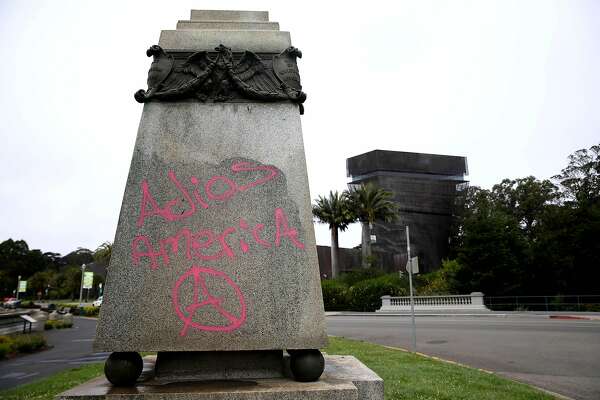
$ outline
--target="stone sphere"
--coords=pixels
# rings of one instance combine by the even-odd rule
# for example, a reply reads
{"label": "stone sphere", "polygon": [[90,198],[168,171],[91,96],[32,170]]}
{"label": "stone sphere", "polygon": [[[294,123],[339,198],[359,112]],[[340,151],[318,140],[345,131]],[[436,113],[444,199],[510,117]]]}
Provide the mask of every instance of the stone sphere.
{"label": "stone sphere", "polygon": [[104,369],[105,375],[109,382],[116,386],[133,386],[142,372],[143,368],[143,360],[139,353],[135,352],[115,352],[110,355],[105,364]]}
{"label": "stone sphere", "polygon": [[325,363],[323,356],[319,350],[287,350],[291,357],[290,362],[290,367],[295,379],[296,380],[302,382],[309,382],[318,380],[324,370]]}

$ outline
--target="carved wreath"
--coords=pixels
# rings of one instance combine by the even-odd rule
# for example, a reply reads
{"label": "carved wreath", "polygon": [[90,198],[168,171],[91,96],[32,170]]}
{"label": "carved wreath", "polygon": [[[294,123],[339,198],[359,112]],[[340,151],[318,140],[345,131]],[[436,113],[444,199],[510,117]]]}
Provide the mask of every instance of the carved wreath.
{"label": "carved wreath", "polygon": [[[302,56],[298,49],[290,47],[280,54],[273,57],[273,69],[267,68],[255,53],[248,51],[244,52],[239,62],[234,63],[231,49],[222,45],[215,48],[217,55],[213,60],[206,51],[194,52],[184,63],[177,65],[172,55],[168,54],[157,44],[147,50],[146,55],[154,57],[148,76],[148,91],[140,90],[135,93],[135,99],[141,103],[156,100],[169,101],[194,98],[204,101],[227,101],[232,99],[235,93],[244,98],[266,101],[290,101],[299,105],[300,113],[303,114],[303,103],[306,99],[306,95],[301,89],[295,59]],[[289,74],[290,68],[295,69],[295,73]]]}

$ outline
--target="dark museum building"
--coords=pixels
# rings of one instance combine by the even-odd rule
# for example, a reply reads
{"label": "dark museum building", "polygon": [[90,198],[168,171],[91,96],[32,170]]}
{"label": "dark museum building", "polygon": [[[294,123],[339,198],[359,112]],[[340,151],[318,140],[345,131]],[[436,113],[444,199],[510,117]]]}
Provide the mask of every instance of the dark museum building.
{"label": "dark museum building", "polygon": [[394,223],[375,222],[371,234],[376,236],[376,241],[371,245],[378,265],[389,271],[398,271],[407,263],[405,226],[410,225],[411,256],[419,256],[419,272],[428,272],[440,268],[442,259],[447,256],[448,244],[453,216],[457,205],[463,201],[468,183],[464,176],[468,174],[467,157],[378,150],[347,158],[347,174],[350,179],[348,186],[371,182],[394,194],[393,200],[399,205],[400,218]]}

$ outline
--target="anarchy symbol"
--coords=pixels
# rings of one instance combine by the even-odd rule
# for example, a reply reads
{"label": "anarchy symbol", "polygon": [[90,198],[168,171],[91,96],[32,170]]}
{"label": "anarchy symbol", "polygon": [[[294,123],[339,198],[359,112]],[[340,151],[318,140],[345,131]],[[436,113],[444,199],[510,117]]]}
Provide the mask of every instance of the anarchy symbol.
{"label": "anarchy symbol", "polygon": [[[196,266],[192,266],[189,270],[179,277],[173,288],[172,297],[173,306],[178,317],[184,322],[184,326],[180,333],[180,336],[186,336],[187,332],[190,327],[204,331],[211,331],[230,332],[235,330],[242,326],[246,319],[246,306],[242,292],[232,279],[224,272],[205,267]],[[211,278],[223,279],[227,286],[233,289],[239,303],[240,309],[240,315],[239,318],[222,307],[223,297],[215,297],[210,293],[206,283],[206,278],[210,276]],[[226,325],[204,325],[193,321],[193,318],[198,310],[207,306],[211,307],[215,310],[222,316],[230,322]],[[182,284],[192,278],[193,290],[193,303],[184,308],[179,301],[179,295]]]}

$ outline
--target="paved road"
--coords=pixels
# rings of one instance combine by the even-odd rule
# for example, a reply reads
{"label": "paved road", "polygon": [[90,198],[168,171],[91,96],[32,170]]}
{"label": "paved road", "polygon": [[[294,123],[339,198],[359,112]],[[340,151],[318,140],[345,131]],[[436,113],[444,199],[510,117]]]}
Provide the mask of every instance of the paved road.
{"label": "paved road", "polygon": [[[509,315],[505,317],[462,317],[456,316],[434,317],[417,317],[417,347],[419,352],[466,364],[475,367],[493,371],[501,375],[526,382],[577,399],[600,400],[600,321],[569,320],[549,319],[544,316]],[[386,345],[410,348],[410,318],[405,316],[376,316],[371,314],[355,316],[339,315],[327,317],[328,334],[365,340]]]}
{"label": "paved road", "polygon": [[84,364],[103,361],[110,353],[94,353],[92,349],[92,341],[95,335],[96,321],[92,319],[80,318],[76,317],[74,321],[74,327],[69,329],[46,331],[45,334],[50,345],[54,346],[52,349],[0,362],[0,390],[31,382],[62,370],[75,367]]}
{"label": "paved road", "polygon": [[[505,376],[527,382],[576,399],[595,400],[600,399],[600,321],[566,320],[555,320],[540,316],[474,317],[417,317],[417,343],[419,351],[476,367],[491,370]],[[92,342],[95,332],[96,320],[75,317],[75,326],[71,329],[46,332],[49,344],[55,346],[50,350],[0,362],[0,389],[17,386],[78,365],[103,361],[109,353],[93,353]],[[410,318],[368,315],[356,316],[337,315],[327,317],[329,334],[370,341],[382,344],[406,348],[410,347]]]}

